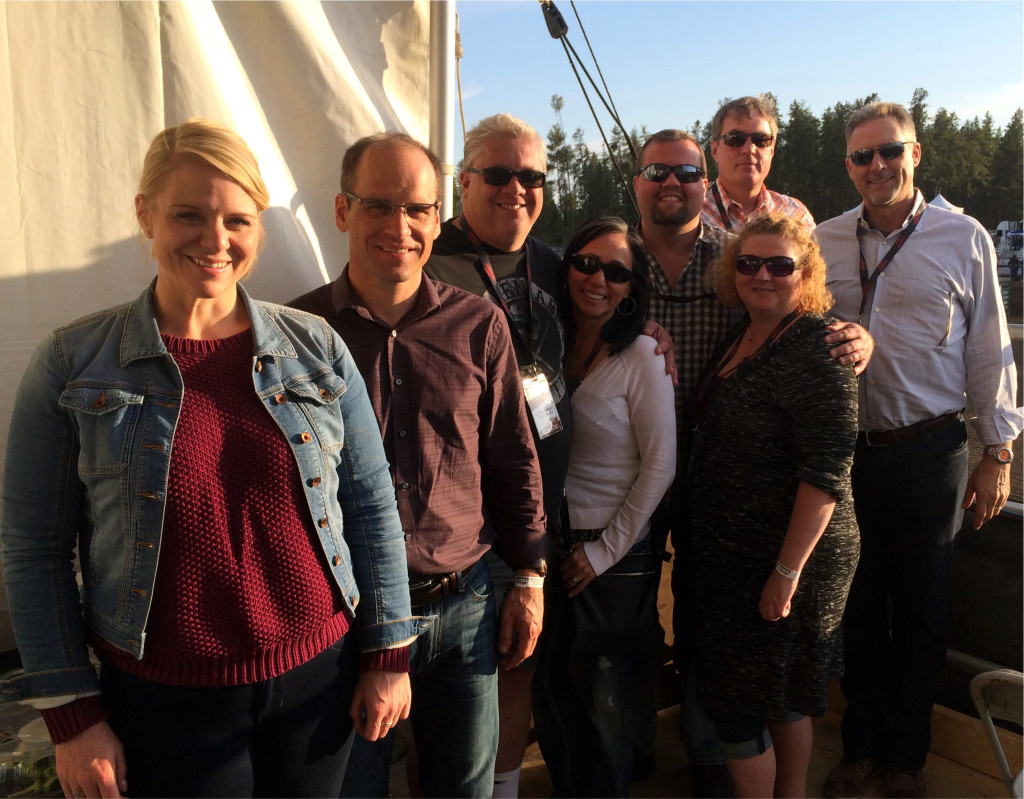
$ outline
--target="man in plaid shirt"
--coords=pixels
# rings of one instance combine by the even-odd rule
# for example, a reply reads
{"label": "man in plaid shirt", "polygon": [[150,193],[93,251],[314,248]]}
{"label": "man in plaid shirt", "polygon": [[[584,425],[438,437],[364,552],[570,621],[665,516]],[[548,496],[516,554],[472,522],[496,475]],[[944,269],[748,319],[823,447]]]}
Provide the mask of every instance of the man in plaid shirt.
{"label": "man in plaid shirt", "polygon": [[[650,274],[650,318],[663,326],[673,339],[678,373],[676,409],[680,443],[677,459],[679,474],[685,473],[688,454],[684,446],[688,424],[684,412],[686,401],[713,355],[725,340],[730,328],[744,318],[746,311],[723,307],[705,280],[706,273],[733,235],[700,219],[707,185],[707,167],[703,149],[693,134],[668,128],[652,135],[641,150],[633,182],[641,217],[638,229],[645,243]],[[693,570],[688,531],[679,523],[678,480],[651,521],[653,537],[665,537],[671,528],[675,557],[672,584],[675,601],[673,624],[675,661],[683,684],[683,736],[694,779],[694,796],[725,796],[732,790],[713,726],[697,702],[692,659],[689,609]],[[824,342],[834,347],[830,355],[854,366],[858,374],[866,365],[874,342],[861,327],[851,324],[837,326]]]}
{"label": "man in plaid shirt", "polygon": [[718,179],[705,190],[702,220],[709,225],[737,233],[753,214],[777,211],[789,216],[811,230],[815,227],[814,219],[804,204],[798,199],[769,190],[763,184],[770,170],[777,140],[778,124],[773,97],[762,95],[758,97],[742,97],[724,104],[716,113],[712,121],[711,154],[718,168]]}

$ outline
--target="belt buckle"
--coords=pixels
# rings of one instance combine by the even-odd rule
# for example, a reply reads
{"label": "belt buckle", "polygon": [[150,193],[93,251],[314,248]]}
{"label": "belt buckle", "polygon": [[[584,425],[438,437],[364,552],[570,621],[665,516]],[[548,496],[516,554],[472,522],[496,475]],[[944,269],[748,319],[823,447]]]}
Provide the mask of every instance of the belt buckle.
{"label": "belt buckle", "polygon": [[885,446],[884,444],[878,443],[873,443],[871,439],[873,434],[885,431],[864,431],[864,439],[867,446],[872,447],[876,447]]}

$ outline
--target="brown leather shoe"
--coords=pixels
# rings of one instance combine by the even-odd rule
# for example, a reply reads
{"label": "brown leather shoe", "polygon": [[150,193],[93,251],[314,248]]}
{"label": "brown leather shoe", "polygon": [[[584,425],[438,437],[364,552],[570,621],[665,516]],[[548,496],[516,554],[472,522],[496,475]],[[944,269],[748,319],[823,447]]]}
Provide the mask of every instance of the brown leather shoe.
{"label": "brown leather shoe", "polygon": [[911,770],[905,770],[894,768],[888,768],[886,776],[885,796],[890,799],[923,799],[927,796],[925,783],[921,769]]}
{"label": "brown leather shoe", "polygon": [[854,758],[845,756],[829,773],[823,789],[824,796],[839,799],[850,799],[863,796],[871,779],[881,771],[881,766],[877,761],[867,758]]}

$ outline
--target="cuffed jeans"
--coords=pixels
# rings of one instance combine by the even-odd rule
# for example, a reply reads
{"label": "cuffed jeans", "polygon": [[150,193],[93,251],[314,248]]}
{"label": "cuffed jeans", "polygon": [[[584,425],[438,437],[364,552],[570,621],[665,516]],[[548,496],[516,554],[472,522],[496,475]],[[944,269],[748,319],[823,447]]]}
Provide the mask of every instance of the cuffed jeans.
{"label": "cuffed jeans", "polygon": [[946,657],[948,598],[955,540],[964,516],[960,506],[966,486],[968,457],[965,424],[959,423],[941,429],[920,441],[885,447],[870,447],[858,441],[851,475],[856,514],[861,536],[861,554],[844,615],[844,651],[846,670],[841,682],[848,704],[841,727],[845,756],[879,760],[889,766],[909,770],[922,768],[929,749],[932,705]]}
{"label": "cuffed jeans", "polygon": [[[425,797],[491,797],[498,733],[497,668],[497,616],[490,575],[486,562],[482,558],[460,578],[457,590],[432,604],[412,609],[417,615],[438,615],[428,630],[414,641],[410,650],[412,695],[411,723],[418,755],[420,786]],[[395,732],[391,731],[384,739],[371,743],[357,735],[341,797],[386,797]]]}

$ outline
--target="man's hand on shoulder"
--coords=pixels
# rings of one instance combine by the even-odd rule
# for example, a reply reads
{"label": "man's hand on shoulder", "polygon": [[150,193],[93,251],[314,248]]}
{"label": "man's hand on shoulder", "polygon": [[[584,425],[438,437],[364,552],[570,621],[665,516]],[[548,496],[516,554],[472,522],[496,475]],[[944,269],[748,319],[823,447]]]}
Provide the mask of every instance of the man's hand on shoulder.
{"label": "man's hand on shoulder", "polygon": [[643,330],[644,335],[654,338],[657,343],[655,350],[655,355],[664,355],[666,360],[665,373],[671,376],[673,386],[678,386],[678,372],[674,352],[674,343],[667,331],[658,323],[649,319],[645,324]]}
{"label": "man's hand on shoulder", "polygon": [[825,338],[825,342],[830,346],[834,345],[829,354],[840,363],[846,365],[853,365],[854,373],[859,376],[865,369],[869,362],[874,350],[875,343],[872,337],[865,328],[858,324],[850,322],[837,322],[828,326],[829,333]]}

